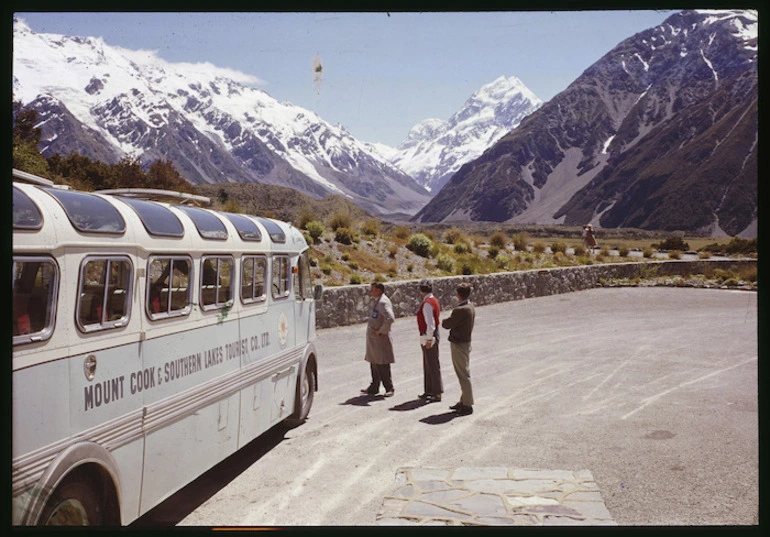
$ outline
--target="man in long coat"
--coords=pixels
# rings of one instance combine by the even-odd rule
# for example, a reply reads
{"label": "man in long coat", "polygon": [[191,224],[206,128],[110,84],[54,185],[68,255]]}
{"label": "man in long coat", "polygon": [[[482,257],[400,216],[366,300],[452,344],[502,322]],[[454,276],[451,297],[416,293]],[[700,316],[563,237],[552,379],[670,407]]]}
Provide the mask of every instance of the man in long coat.
{"label": "man in long coat", "polygon": [[391,397],[394,393],[394,387],[392,381],[390,364],[395,362],[392,343],[391,326],[395,319],[393,308],[390,300],[384,293],[385,289],[383,284],[379,282],[371,283],[370,294],[374,300],[373,308],[369,318],[367,327],[365,360],[369,362],[372,380],[369,386],[360,391],[371,396],[379,393],[380,382],[386,390],[385,397]]}

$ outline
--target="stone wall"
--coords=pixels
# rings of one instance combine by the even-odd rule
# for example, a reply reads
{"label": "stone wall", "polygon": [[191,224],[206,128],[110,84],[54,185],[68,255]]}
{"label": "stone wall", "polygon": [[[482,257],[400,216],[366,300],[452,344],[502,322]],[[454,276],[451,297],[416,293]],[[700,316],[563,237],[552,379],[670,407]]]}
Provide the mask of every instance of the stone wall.
{"label": "stone wall", "polygon": [[[472,284],[471,301],[478,306],[502,302],[577,291],[601,286],[603,281],[614,279],[629,279],[679,275],[708,274],[715,269],[731,270],[748,265],[756,266],[756,260],[708,260],[686,261],[677,260],[655,262],[602,264],[466,276],[452,276],[429,279],[433,286],[433,292],[440,302],[442,310],[449,310],[456,302],[455,287],[463,281]],[[317,329],[361,323],[367,320],[371,308],[370,285],[366,284],[324,288],[323,300],[317,306]],[[391,298],[396,318],[415,315],[420,303],[419,280],[385,283],[386,294]]]}

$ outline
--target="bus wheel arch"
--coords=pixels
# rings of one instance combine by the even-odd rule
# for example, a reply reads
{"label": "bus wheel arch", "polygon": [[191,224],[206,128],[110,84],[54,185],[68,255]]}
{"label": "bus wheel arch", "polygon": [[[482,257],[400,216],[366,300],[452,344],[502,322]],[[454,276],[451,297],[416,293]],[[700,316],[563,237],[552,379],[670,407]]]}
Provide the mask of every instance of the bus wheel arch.
{"label": "bus wheel arch", "polygon": [[[103,518],[102,525],[121,525],[120,498],[120,488],[116,462],[111,453],[101,445],[91,442],[82,442],[66,448],[49,466],[37,485],[38,492],[37,497],[27,512],[26,520],[22,524],[45,524],[52,514],[51,510],[66,500],[66,495],[71,492],[80,496],[90,494],[81,491],[87,486],[98,497],[102,498],[98,510]],[[74,499],[89,502],[88,497]],[[74,504],[72,509],[79,509]]]}
{"label": "bus wheel arch", "polygon": [[300,425],[305,422],[312,406],[315,391],[317,391],[317,367],[315,354],[311,353],[307,358],[303,374],[298,376],[294,409],[294,413],[284,421],[290,427],[295,427]]}
{"label": "bus wheel arch", "polygon": [[79,466],[67,474],[48,498],[42,510],[38,521],[38,525],[67,525],[82,526],[86,525],[115,526],[120,525],[120,513],[116,488],[111,478],[104,468],[94,463],[87,463]]}

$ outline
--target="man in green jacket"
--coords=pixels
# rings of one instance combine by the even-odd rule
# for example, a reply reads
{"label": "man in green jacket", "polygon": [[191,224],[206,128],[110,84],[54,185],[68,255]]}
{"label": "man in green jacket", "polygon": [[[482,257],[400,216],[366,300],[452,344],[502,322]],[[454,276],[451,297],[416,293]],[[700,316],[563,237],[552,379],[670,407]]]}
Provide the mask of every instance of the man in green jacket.
{"label": "man in green jacket", "polygon": [[461,387],[461,397],[459,402],[449,407],[459,415],[472,415],[474,402],[470,375],[469,362],[471,347],[471,338],[475,317],[475,309],[468,299],[471,292],[471,285],[462,282],[456,289],[457,297],[459,302],[452,312],[450,317],[443,320],[442,327],[449,330],[449,339],[453,365]]}

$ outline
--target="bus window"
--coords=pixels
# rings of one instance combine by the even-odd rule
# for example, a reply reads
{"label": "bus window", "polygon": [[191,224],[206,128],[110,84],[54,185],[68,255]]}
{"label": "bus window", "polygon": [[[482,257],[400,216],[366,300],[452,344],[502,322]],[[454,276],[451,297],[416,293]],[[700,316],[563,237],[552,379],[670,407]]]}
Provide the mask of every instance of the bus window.
{"label": "bus window", "polygon": [[55,317],[59,274],[57,265],[51,258],[43,257],[13,257],[13,325],[12,329],[13,337],[13,344],[23,343],[48,339],[53,332]]}
{"label": "bus window", "polygon": [[243,303],[250,303],[264,301],[266,297],[264,286],[266,278],[266,258],[263,256],[243,256],[242,260],[241,279],[241,299]]}
{"label": "bus window", "polygon": [[289,295],[290,283],[290,263],[288,257],[280,256],[273,257],[272,286],[272,294],[273,298],[284,298]]}
{"label": "bus window", "polygon": [[81,266],[80,279],[80,290],[77,308],[77,323],[80,330],[85,332],[122,326],[126,324],[130,315],[131,300],[132,266],[130,260],[122,255],[113,257],[87,257]]}
{"label": "bus window", "polygon": [[146,306],[147,312],[151,319],[163,318],[190,314],[192,299],[192,288],[190,284],[190,276],[192,261],[190,257],[153,257],[149,263]]}
{"label": "bus window", "polygon": [[312,297],[312,287],[309,262],[309,255],[307,250],[300,255],[298,262],[298,273],[294,281],[295,297],[299,300],[307,299]]}
{"label": "bus window", "polygon": [[203,310],[223,307],[231,300],[232,294],[231,289],[234,263],[232,256],[207,256],[202,259],[202,267],[200,301]]}

